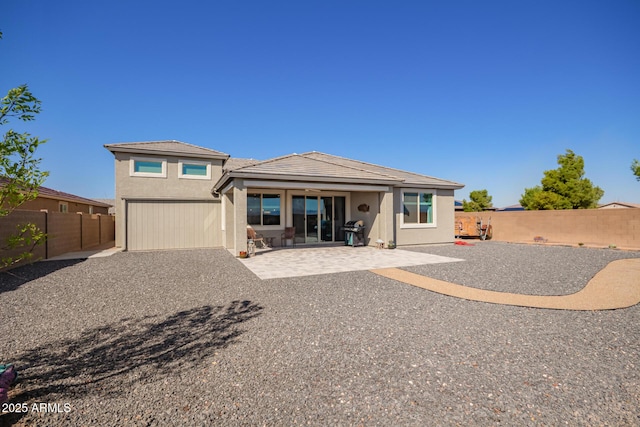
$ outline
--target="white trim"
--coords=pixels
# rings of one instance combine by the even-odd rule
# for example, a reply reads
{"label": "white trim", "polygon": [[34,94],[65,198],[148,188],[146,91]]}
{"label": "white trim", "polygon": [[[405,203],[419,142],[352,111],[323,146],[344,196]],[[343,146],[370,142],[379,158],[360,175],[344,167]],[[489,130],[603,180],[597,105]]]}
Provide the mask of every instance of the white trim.
{"label": "white trim", "polygon": [[[167,178],[167,159],[163,158],[145,157],[141,157],[133,156],[129,158],[130,170],[130,177],[140,177],[163,178]],[[139,172],[135,172],[135,161],[150,162],[161,162],[161,173]]]}
{"label": "white trim", "polygon": [[390,191],[390,186],[374,185],[342,184],[336,183],[299,182],[285,181],[252,180],[248,179],[244,181],[245,187],[273,188],[293,190],[298,190],[313,189],[329,191],[347,191],[364,192],[368,191],[373,192],[386,192]]}
{"label": "white trim", "polygon": [[[400,229],[418,229],[437,228],[437,189],[411,188],[400,188]],[[433,221],[430,223],[409,223],[405,224],[404,219],[405,218],[404,211],[404,201],[405,193],[410,193],[419,193],[417,194],[425,193],[432,194],[432,209]],[[419,204],[418,206],[418,218],[419,216]]]}
{"label": "white trim", "polygon": [[[178,177],[181,179],[206,180],[211,180],[211,161],[202,161],[186,159],[178,159]],[[206,166],[206,175],[202,176],[203,175],[193,175],[183,174],[183,164],[193,165]]]}

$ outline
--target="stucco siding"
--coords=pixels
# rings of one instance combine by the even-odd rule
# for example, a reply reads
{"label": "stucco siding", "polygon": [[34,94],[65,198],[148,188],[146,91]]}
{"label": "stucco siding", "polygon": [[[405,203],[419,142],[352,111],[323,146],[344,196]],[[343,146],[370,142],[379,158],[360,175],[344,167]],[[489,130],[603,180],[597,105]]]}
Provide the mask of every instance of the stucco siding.
{"label": "stucco siding", "polygon": [[[376,192],[353,192],[351,195],[351,217],[346,220],[361,220],[364,222],[365,230],[365,244],[368,245],[373,244],[380,237],[378,220],[380,222],[379,207],[379,194]],[[367,205],[370,209],[366,212],[358,210],[358,206],[362,205]]]}
{"label": "stucco siding", "polygon": [[396,220],[396,242],[397,246],[453,242],[454,238],[453,228],[454,226],[454,191],[439,189],[434,192],[435,204],[435,222],[433,227],[419,228],[409,228],[403,225],[403,217],[404,213],[402,201],[402,189],[398,188],[394,190],[394,200]]}
{"label": "stucco siding", "polygon": [[[125,245],[125,234],[127,223],[125,216],[125,198],[132,199],[155,199],[180,200],[195,199],[204,200],[209,199],[214,200],[211,191],[213,184],[222,176],[222,160],[208,159],[202,159],[211,162],[211,179],[187,179],[179,177],[178,168],[179,156],[162,156],[138,155],[127,153],[115,152],[115,169],[116,191],[115,197],[116,213],[116,245],[121,247]],[[167,163],[166,177],[148,177],[130,176],[130,157],[144,157],[160,159],[165,159]]]}

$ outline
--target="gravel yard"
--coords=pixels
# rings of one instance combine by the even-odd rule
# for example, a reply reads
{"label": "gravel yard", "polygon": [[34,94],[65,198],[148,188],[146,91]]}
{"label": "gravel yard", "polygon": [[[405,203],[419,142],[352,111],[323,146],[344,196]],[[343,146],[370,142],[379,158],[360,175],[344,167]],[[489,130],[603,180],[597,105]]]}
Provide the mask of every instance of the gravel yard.
{"label": "gravel yard", "polygon": [[[621,310],[586,312],[534,309],[466,301],[426,291],[364,271],[267,280],[260,280],[223,249],[115,254],[111,257],[77,261],[43,262],[0,274],[1,363],[16,363],[21,380],[10,394],[13,412],[0,415],[0,424],[39,426],[108,426],[309,425],[640,425],[640,305]],[[409,271],[456,283],[493,290],[545,295],[574,293],[611,260],[640,256],[638,252],[480,242],[474,247],[442,246],[418,247],[411,250],[466,259],[462,262],[406,267]],[[27,413],[16,413],[26,403]]]}

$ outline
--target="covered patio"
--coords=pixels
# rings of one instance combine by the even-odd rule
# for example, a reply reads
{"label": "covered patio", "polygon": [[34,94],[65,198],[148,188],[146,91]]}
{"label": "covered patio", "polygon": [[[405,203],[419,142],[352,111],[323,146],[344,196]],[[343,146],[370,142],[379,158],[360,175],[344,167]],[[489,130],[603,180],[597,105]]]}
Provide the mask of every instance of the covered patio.
{"label": "covered patio", "polygon": [[[373,245],[379,240],[386,244],[409,245],[453,242],[453,192],[463,185],[445,180],[316,152],[303,154],[294,154],[263,161],[239,160],[229,161],[221,177],[212,188],[212,194],[221,201],[222,245],[236,256],[247,249],[247,224],[251,227],[274,247],[298,244],[333,244],[344,240],[343,226],[350,221],[361,221],[364,225],[363,245]],[[295,237],[288,242],[280,239],[286,228],[295,228]]]}

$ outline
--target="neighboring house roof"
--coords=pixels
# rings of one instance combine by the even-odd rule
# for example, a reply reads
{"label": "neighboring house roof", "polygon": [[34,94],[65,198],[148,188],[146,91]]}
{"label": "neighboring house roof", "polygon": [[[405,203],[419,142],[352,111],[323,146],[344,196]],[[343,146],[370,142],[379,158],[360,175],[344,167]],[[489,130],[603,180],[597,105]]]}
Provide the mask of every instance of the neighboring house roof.
{"label": "neighboring house roof", "polygon": [[95,206],[106,207],[110,207],[113,205],[90,199],[68,193],[63,192],[59,191],[49,188],[42,186],[38,188],[38,197],[41,197],[77,203]]}
{"label": "neighboring house roof", "polygon": [[115,199],[102,199],[98,198],[100,199],[93,199],[95,200],[102,203],[109,205],[108,213],[111,214],[115,214]]}
{"label": "neighboring house roof", "polygon": [[103,146],[113,153],[120,152],[142,154],[167,155],[196,158],[223,159],[228,159],[229,155],[222,152],[174,140],[167,141],[132,142],[124,143],[106,144]]}
{"label": "neighboring house roof", "polygon": [[499,208],[498,211],[521,211],[526,210],[519,204],[513,204],[515,205],[511,205],[501,208]]}
{"label": "neighboring house roof", "polygon": [[342,182],[372,184],[399,185],[417,185],[423,187],[459,189],[464,185],[453,182],[414,173],[353,160],[318,152],[310,152],[302,154],[292,154],[250,164],[225,171],[222,177],[214,187],[214,191],[222,188],[231,177],[277,180],[303,180],[317,182]]}
{"label": "neighboring house roof", "polygon": [[[37,188],[38,193],[38,197],[83,204],[95,206],[100,207],[109,207],[113,205],[90,199],[72,194],[52,189],[44,186],[41,186]],[[7,183],[7,178],[0,178],[0,186],[3,186],[6,181]]]}
{"label": "neighboring house roof", "polygon": [[598,206],[599,209],[622,208],[640,208],[640,204],[624,202],[619,202],[615,201],[617,202],[613,202],[601,205]]}

